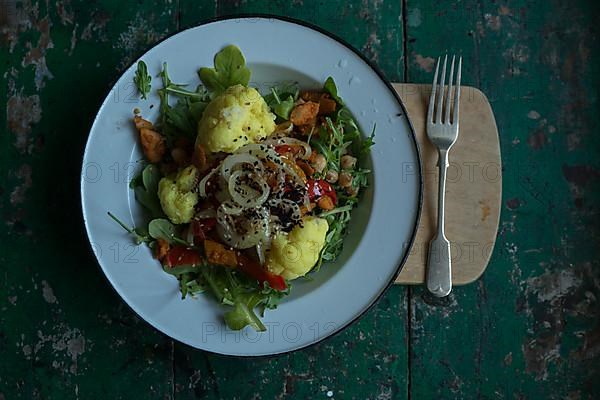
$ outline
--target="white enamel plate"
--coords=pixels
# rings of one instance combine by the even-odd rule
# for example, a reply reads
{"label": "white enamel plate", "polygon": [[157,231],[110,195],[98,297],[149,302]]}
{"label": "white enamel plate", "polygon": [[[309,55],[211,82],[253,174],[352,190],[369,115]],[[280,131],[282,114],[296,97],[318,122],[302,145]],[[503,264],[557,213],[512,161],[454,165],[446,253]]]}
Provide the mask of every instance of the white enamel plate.
{"label": "white enamel plate", "polygon": [[263,92],[280,81],[298,81],[301,88],[320,88],[327,77],[333,76],[339,92],[366,135],[376,125],[375,143],[371,156],[372,181],[354,212],[342,254],[334,264],[326,264],[309,280],[294,280],[291,295],[274,310],[268,310],[263,320],[268,330],[259,334],[249,327],[239,333],[228,330],[222,320],[223,308],[208,295],[182,300],[176,279],[164,272],[147,247],[134,245],[129,235],[106,215],[109,210],[130,225],[143,221],[142,210],[128,186],[129,180],[139,170],[142,154],[132,121],[133,109],[138,107],[144,117],[154,121],[158,116],[159,99],[154,89],[160,86],[159,78],[152,79],[153,90],[147,101],[139,100],[133,82],[136,67],[135,63],[125,71],[104,101],[91,129],[84,155],[81,183],[82,204],[84,221],[92,248],[106,277],[128,305],[153,326],[176,340],[200,349],[228,355],[253,356],[283,353],[309,346],[343,329],[365,312],[394,280],[406,258],[416,232],[421,202],[421,180],[418,150],[412,130],[400,100],[391,87],[360,55],[343,43],[325,33],[297,22],[269,17],[247,17],[220,20],[183,31],[159,43],[142,56],[153,78],[160,70],[163,62],[167,61],[173,81],[189,83],[193,89],[199,82],[196,72],[200,66],[213,66],[213,56],[226,45],[235,44],[241,49],[252,72],[251,85]]}

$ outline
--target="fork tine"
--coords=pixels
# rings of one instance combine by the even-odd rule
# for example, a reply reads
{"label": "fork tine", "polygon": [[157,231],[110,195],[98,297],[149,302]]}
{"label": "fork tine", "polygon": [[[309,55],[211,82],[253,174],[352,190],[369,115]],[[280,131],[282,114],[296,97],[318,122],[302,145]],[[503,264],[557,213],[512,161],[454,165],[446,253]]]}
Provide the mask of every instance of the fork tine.
{"label": "fork tine", "polygon": [[436,90],[438,75],[440,62],[440,58],[439,56],[436,65],[430,98],[427,116],[427,121],[428,123],[432,123],[434,119],[434,109]]}
{"label": "fork tine", "polygon": [[455,87],[454,109],[453,112],[453,119],[452,124],[458,123],[459,113],[460,86],[461,82],[461,73],[462,61],[462,57],[463,56],[459,57],[457,72],[457,77]]}
{"label": "fork tine", "polygon": [[451,65],[449,77],[448,88],[445,100],[445,106],[444,123],[450,123],[450,115],[451,103],[452,95],[451,97],[454,69],[455,57],[453,54]]}
{"label": "fork tine", "polygon": [[442,115],[442,110],[443,100],[445,91],[445,79],[447,59],[447,55],[445,55],[441,76],[441,81],[439,87],[438,103],[436,113],[436,117],[437,123],[441,123]]}

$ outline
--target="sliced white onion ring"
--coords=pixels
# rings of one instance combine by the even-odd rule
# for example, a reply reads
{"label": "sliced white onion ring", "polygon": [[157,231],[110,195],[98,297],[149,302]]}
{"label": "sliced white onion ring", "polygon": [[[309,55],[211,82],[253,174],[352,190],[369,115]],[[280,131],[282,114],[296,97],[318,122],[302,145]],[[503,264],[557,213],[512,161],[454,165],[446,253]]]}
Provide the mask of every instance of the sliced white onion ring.
{"label": "sliced white onion ring", "polygon": [[[260,218],[253,219],[249,219],[242,216],[236,217],[226,214],[221,206],[217,209],[217,232],[221,239],[230,246],[239,249],[246,249],[257,245],[261,240],[263,234],[262,223],[264,221],[265,213],[268,215],[268,211],[263,207],[257,209]],[[240,234],[240,229],[247,233]]]}
{"label": "sliced white onion ring", "polygon": [[290,213],[290,219],[294,221],[301,221],[301,211],[299,206],[294,202],[288,199],[271,199],[268,203],[269,207],[278,208],[282,209],[286,213]]}
{"label": "sliced white onion ring", "polygon": [[232,173],[237,170],[240,166],[244,164],[248,164],[252,166],[251,168],[261,172],[261,174],[264,173],[264,167],[261,161],[256,157],[252,155],[245,153],[239,154],[233,154],[225,158],[221,164],[220,172],[224,179],[228,181]]}
{"label": "sliced white onion ring", "polygon": [[219,208],[226,214],[231,215],[240,215],[243,211],[243,207],[240,206],[231,200],[228,200],[221,203]]}
{"label": "sliced white onion ring", "polygon": [[219,169],[219,167],[216,167],[209,173],[203,177],[198,186],[199,193],[201,197],[206,198],[207,196],[206,191],[206,187],[207,183],[211,178]]}
{"label": "sliced white onion ring", "polygon": [[311,155],[312,151],[310,147],[306,142],[294,138],[286,137],[281,138],[274,138],[268,139],[262,142],[263,143],[269,145],[297,145],[303,147],[303,152],[301,158],[308,159]]}
{"label": "sliced white onion ring", "polygon": [[[270,188],[262,177],[253,173],[246,173],[242,171],[234,171],[229,178],[228,186],[229,194],[234,202],[236,202],[239,206],[247,208],[253,208],[261,205],[268,199],[270,192]],[[242,182],[242,177],[252,179],[260,188],[259,192],[248,185]]]}
{"label": "sliced white onion ring", "polygon": [[216,217],[216,210],[212,208],[206,208],[208,209],[203,209],[197,213],[196,213],[195,217],[199,219],[214,218]]}

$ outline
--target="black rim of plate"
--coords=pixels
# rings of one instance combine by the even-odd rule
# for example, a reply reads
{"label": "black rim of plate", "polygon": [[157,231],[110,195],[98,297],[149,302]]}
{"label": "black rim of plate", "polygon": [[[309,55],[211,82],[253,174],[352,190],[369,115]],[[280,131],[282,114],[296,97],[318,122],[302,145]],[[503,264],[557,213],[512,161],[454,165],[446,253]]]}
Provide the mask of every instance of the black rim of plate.
{"label": "black rim of plate", "polygon": [[[181,341],[163,332],[144,318],[126,301],[123,302],[148,325],[181,344],[209,353],[221,356],[235,358],[266,358],[286,355],[301,350],[309,348],[335,336],[346,329],[357,321],[373,308],[394,283],[406,262],[414,243],[422,211],[423,193],[422,160],[414,128],[405,107],[400,97],[389,81],[377,66],[349,43],[343,39],[314,24],[290,17],[260,13],[242,13],[211,18],[193,26],[170,34],[153,44],[150,48],[145,50],[122,70],[115,82],[119,80],[123,73],[131,67],[139,58],[162,42],[182,32],[213,23],[227,20],[244,19],[272,19],[292,23],[318,32],[336,41],[351,51],[371,68],[392,94],[401,108],[408,124],[411,134],[411,138],[414,144],[417,158],[419,183],[418,206],[410,240],[404,255],[392,277],[381,290],[370,304],[363,310],[346,323],[315,341],[303,346],[293,349],[275,353],[258,355],[224,354],[205,349],[201,349]],[[84,202],[82,189],[81,196],[82,216],[87,233],[87,223],[83,207]],[[86,141],[82,162],[82,177],[83,175],[88,147]],[[102,274],[116,293],[124,300],[110,281],[102,268]],[[102,100],[102,106],[110,93],[112,86]],[[98,118],[97,112],[92,123],[92,129]],[[90,249],[94,252],[90,241]],[[99,267],[99,260],[95,257]]]}

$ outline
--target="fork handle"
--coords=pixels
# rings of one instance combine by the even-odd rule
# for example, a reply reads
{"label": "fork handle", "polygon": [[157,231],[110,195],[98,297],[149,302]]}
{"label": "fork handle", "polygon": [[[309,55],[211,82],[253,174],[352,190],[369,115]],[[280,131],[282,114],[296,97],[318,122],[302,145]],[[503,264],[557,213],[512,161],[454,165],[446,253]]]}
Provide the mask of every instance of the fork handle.
{"label": "fork handle", "polygon": [[443,297],[448,295],[452,289],[451,272],[451,262],[450,243],[445,235],[445,227],[444,223],[445,215],[445,194],[446,174],[448,166],[448,150],[440,150],[438,163],[439,169],[439,181],[437,230],[436,235],[430,243],[427,264],[427,289],[434,295],[438,297]]}

